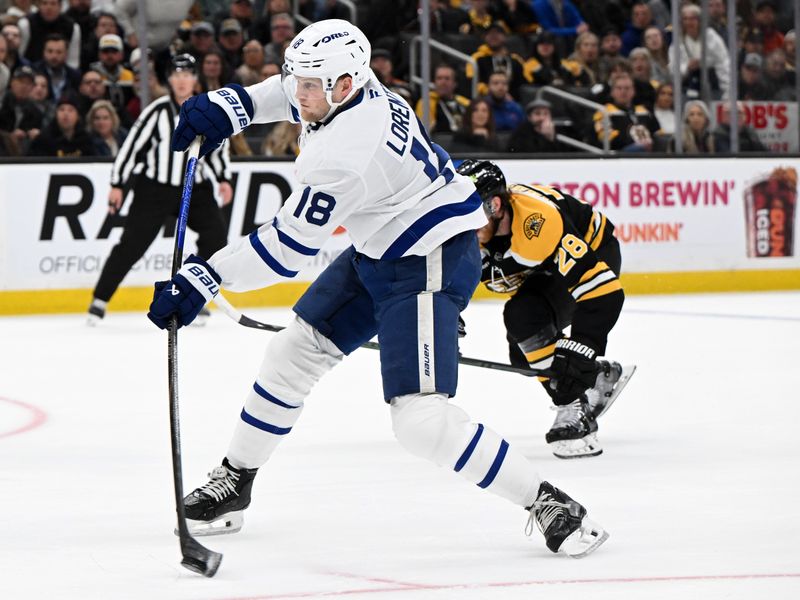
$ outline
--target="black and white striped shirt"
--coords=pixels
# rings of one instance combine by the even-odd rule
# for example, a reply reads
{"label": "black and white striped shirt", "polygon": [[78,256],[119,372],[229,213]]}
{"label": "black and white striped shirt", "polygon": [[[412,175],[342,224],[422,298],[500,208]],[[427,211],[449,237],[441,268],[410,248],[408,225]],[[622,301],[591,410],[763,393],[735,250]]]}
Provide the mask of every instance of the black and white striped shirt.
{"label": "black and white striped shirt", "polygon": [[[153,101],[143,111],[132,127],[121,148],[112,167],[111,182],[112,187],[126,187],[133,175],[140,175],[153,181],[178,187],[182,186],[188,156],[187,152],[173,152],[170,148],[171,138],[178,121],[180,108],[172,99],[169,94]],[[195,183],[206,181],[230,181],[231,177],[230,167],[229,144],[225,142],[221,147],[208,154],[198,164],[195,177]]]}

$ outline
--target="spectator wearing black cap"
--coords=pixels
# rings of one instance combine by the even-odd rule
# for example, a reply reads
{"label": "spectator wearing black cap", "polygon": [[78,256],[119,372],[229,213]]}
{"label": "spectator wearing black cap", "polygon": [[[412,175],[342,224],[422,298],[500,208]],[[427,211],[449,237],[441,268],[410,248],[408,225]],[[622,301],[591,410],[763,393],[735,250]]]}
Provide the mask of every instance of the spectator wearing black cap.
{"label": "spectator wearing black cap", "polygon": [[129,126],[134,121],[125,115],[126,106],[134,96],[133,86],[134,82],[134,75],[131,70],[123,66],[124,48],[122,38],[115,34],[105,34],[99,39],[98,48],[100,60],[91,64],[90,68],[102,76],[106,84],[107,96],[114,106],[124,125]]}
{"label": "spectator wearing black cap", "polygon": [[764,51],[764,36],[760,29],[756,28],[749,28],[744,34],[742,41],[742,46],[739,50],[737,63],[740,67],[745,58],[748,54],[756,54],[763,57]]}
{"label": "spectator wearing black cap", "polygon": [[551,104],[544,99],[534,99],[525,106],[526,120],[516,128],[509,139],[507,151],[514,153],[548,153],[570,151],[568,147],[556,140],[556,128],[552,118]]}
{"label": "spectator wearing black cap", "polygon": [[[130,269],[144,254],[168,219],[178,215],[183,179],[188,153],[174,153],[171,149],[171,140],[182,103],[194,94],[197,84],[197,66],[192,55],[182,54],[171,59],[168,79],[170,94],[152,102],[143,110],[119,151],[111,170],[111,188],[108,198],[110,215],[117,214],[122,206],[126,189],[133,186],[133,197],[120,241],[112,250],[104,266],[94,291],[92,304],[89,309],[90,325],[103,318],[107,304]],[[228,147],[226,142],[198,162],[188,221],[189,228],[198,233],[198,254],[206,259],[226,244],[226,232],[221,212],[214,197],[212,183],[218,183],[218,191],[224,205],[230,202],[232,194]]]}
{"label": "spectator wearing black cap", "polygon": [[776,26],[776,19],[777,3],[773,0],[758,0],[755,10],[754,19],[755,26],[759,28],[763,34],[764,38],[764,44],[763,53],[768,54],[776,49],[782,48],[783,44],[783,34]]}
{"label": "spectator wearing black cap", "polygon": [[[457,73],[454,67],[448,64],[442,63],[435,68],[434,75],[434,88],[430,93],[430,118],[431,124],[429,128],[430,133],[451,132],[457,131],[461,128],[466,112],[471,103],[469,99],[456,93],[458,83],[457,78]],[[421,119],[423,115],[422,100],[418,100],[416,107],[416,114]]]}
{"label": "spectator wearing black cap", "polygon": [[80,81],[80,72],[66,64],[67,54],[67,42],[60,34],[50,34],[44,42],[43,48],[43,58],[32,65],[34,70],[45,75],[48,79],[50,88],[50,95],[51,99],[57,99],[67,92],[76,91]]}
{"label": "spectator wearing black cap", "polygon": [[213,25],[209,22],[205,21],[200,21],[191,26],[189,38],[189,43],[184,51],[193,56],[198,63],[201,61],[203,56],[215,46],[215,33]]}
{"label": "spectator wearing black cap", "polygon": [[61,13],[61,0],[37,0],[38,12],[33,12],[18,21],[21,36],[20,51],[31,63],[35,63],[43,58],[45,40],[51,35],[59,35],[65,39],[68,47],[66,61],[69,66],[76,69],[80,67],[81,32],[80,27],[71,19]]}
{"label": "spectator wearing black cap", "polygon": [[230,18],[222,21],[219,32],[218,43],[227,66],[230,71],[237,69],[242,64],[242,49],[245,41],[242,27],[238,20]]}
{"label": "spectator wearing black cap", "polygon": [[[518,54],[510,52],[506,44],[507,40],[506,28],[501,23],[493,23],[488,28],[484,36],[484,42],[472,56],[477,65],[479,83],[478,90],[478,95],[485,95],[488,91],[488,82],[491,74],[500,71],[504,71],[508,78],[508,83],[512,96],[517,97],[520,86],[530,82],[523,66],[523,60]],[[466,64],[466,79],[471,79],[473,75],[473,68],[471,63]]]}
{"label": "spectator wearing black cap", "polygon": [[62,95],[57,104],[55,119],[31,142],[28,154],[32,156],[67,157],[82,157],[95,155],[95,150],[91,138],[85,129],[81,118],[77,96],[74,92],[69,91]]}
{"label": "spectator wearing black cap", "polygon": [[642,46],[642,37],[645,30],[653,24],[652,13],[649,6],[646,2],[640,0],[634,4],[631,10],[631,19],[622,34],[622,54],[627,57],[633,48]]}
{"label": "spectator wearing black cap", "polygon": [[407,82],[395,77],[393,71],[393,65],[391,52],[382,48],[376,48],[372,50],[370,63],[370,67],[378,78],[381,83],[395,93],[401,96],[407,100],[413,106],[413,96]]}
{"label": "spectator wearing black cap", "polygon": [[38,136],[42,127],[43,115],[32,100],[31,95],[34,85],[35,72],[28,66],[21,66],[14,71],[7,91],[0,106],[0,129],[9,133],[16,142],[21,152],[25,152],[31,140]]}
{"label": "spectator wearing black cap", "polygon": [[555,37],[551,32],[543,31],[534,38],[534,46],[530,57],[524,64],[526,78],[536,86],[551,85],[558,87],[589,86],[588,76],[583,70],[580,64],[574,61],[561,58],[555,42]]}
{"label": "spectator wearing black cap", "polygon": [[738,89],[738,99],[743,100],[765,100],[770,99],[770,91],[762,81],[762,74],[763,60],[761,56],[755,53],[751,53],[746,55],[740,69]]}

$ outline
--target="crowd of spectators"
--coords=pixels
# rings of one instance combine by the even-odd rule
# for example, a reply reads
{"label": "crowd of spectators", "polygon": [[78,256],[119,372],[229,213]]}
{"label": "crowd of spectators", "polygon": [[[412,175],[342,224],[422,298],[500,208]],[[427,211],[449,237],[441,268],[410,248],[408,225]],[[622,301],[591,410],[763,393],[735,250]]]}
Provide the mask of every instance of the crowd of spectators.
{"label": "crowd of spectators", "polygon": [[[736,0],[738,45],[729,49],[726,0],[708,0],[708,27],[701,33],[700,0],[431,0],[431,30],[435,39],[473,58],[475,66],[434,50],[430,102],[430,132],[452,152],[569,152],[584,144],[626,152],[673,151],[677,134],[686,152],[725,152],[729,147],[729,114],[709,102],[729,99],[731,53],[736,53],[739,101],[795,101],[795,37],[790,3],[771,0]],[[327,18],[353,19],[350,8],[335,0],[299,0],[299,15],[294,15],[292,0],[148,0],[149,55],[142,58],[134,26],[135,0],[0,0],[0,156],[115,156],[131,124],[143,109],[139,94],[142,59],[149,65],[148,95],[151,100],[167,94],[163,74],[172,54],[191,53],[199,66],[198,93],[233,82],[251,85],[280,72],[285,48],[305,22]],[[373,42],[372,69],[386,86],[407,99],[422,118],[424,109],[419,86],[410,84],[409,48],[421,25],[418,0],[356,0],[355,18]],[[233,155],[292,156],[298,154],[296,126],[255,127],[232,143]],[[544,86],[554,87],[605,107],[600,112],[541,93]],[[765,149],[748,124],[744,105],[739,123],[742,151]],[[682,74],[683,115],[674,115],[672,75],[676,61]],[[672,10],[680,11],[681,35],[671,34]]]}

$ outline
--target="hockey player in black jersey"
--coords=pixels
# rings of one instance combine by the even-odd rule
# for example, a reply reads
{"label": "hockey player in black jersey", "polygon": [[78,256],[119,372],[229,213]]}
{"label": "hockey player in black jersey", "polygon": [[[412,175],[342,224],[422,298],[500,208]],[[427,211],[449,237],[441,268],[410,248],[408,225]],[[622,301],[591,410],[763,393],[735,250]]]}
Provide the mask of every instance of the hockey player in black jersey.
{"label": "hockey player in black jersey", "polygon": [[[483,200],[489,221],[478,233],[483,259],[482,282],[493,292],[512,294],[503,309],[512,365],[540,369],[549,368],[555,376],[541,381],[557,408],[556,420],[545,438],[558,458],[569,458],[599,455],[603,451],[597,440],[597,418],[607,410],[636,368],[597,358],[605,353],[608,334],[618,319],[624,300],[624,294],[618,276],[621,264],[620,247],[613,233],[613,224],[601,213],[577,198],[550,187],[515,184],[508,187],[500,167],[488,161],[466,160],[457,170],[472,178]],[[571,324],[569,338],[562,332]]]}

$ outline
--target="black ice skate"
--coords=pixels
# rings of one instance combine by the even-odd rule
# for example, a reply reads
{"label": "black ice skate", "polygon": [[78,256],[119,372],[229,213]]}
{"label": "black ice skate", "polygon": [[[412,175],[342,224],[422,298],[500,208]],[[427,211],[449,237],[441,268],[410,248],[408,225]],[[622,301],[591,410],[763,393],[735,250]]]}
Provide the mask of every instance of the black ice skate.
{"label": "black ice skate", "polygon": [[215,468],[209,475],[210,481],[184,498],[184,505],[188,528],[192,535],[198,536],[234,533],[239,531],[243,524],[243,510],[249,506],[251,498],[251,489],[257,469],[237,469],[231,466],[226,457],[220,466]]}
{"label": "black ice skate", "polygon": [[95,298],[90,305],[88,310],[87,325],[92,326],[96,326],[104,317],[106,312],[107,302]]}
{"label": "black ice skate", "polygon": [[598,428],[597,423],[584,396],[581,397],[566,405],[554,407],[558,410],[554,423],[546,435],[546,441],[550,445],[554,455],[559,458],[578,458],[598,455],[602,453],[596,434]]}
{"label": "black ice skate", "polygon": [[562,552],[573,558],[582,558],[594,551],[609,538],[609,534],[597,524],[588,519],[586,509],[563,492],[546,481],[542,481],[534,504],[528,508],[530,514],[525,531],[527,535],[531,535],[534,521],[543,534],[548,548],[555,553]]}
{"label": "black ice skate", "polygon": [[627,384],[636,369],[636,365],[629,365],[623,366],[614,361],[598,360],[597,362],[600,369],[594,387],[585,392],[594,418],[598,418],[608,410]]}

